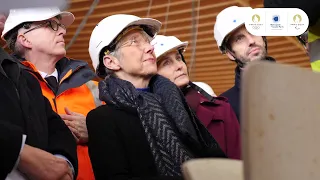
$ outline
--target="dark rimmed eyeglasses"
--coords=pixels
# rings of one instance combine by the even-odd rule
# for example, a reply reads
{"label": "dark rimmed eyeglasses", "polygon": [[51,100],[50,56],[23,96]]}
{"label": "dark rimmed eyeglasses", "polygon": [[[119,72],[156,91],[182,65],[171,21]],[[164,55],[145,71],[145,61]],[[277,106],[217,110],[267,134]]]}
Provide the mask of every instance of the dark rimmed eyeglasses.
{"label": "dark rimmed eyeglasses", "polygon": [[[37,26],[34,26],[36,27],[30,29],[23,33],[25,34],[31,31],[45,26],[49,26],[52,30],[57,31],[58,31],[59,27],[60,27],[66,30],[65,24],[64,26],[63,24],[56,22],[58,21],[52,20],[46,20],[46,21],[42,23]],[[25,28],[27,28],[26,26]]]}

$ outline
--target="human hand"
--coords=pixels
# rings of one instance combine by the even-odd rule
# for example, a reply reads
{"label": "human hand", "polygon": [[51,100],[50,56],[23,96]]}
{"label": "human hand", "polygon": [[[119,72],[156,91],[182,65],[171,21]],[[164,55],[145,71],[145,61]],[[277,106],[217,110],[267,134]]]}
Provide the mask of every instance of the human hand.
{"label": "human hand", "polygon": [[65,106],[65,110],[66,114],[60,114],[60,116],[64,121],[74,135],[76,139],[77,143],[87,143],[88,141],[88,134],[86,124],[86,117],[83,115],[79,113],[73,112],[66,107]]}
{"label": "human hand", "polygon": [[26,144],[25,144],[21,152],[20,157],[19,166],[18,164],[18,169],[26,175],[29,179],[34,180],[47,180],[68,179],[73,178],[73,173],[66,160],[57,157],[45,151],[38,148],[35,148]]}

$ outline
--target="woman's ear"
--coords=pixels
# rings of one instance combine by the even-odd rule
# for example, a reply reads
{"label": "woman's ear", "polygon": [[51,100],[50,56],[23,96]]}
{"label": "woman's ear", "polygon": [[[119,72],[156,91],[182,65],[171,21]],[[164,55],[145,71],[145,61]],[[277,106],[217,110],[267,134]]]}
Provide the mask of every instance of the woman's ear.
{"label": "woman's ear", "polygon": [[119,60],[115,57],[110,55],[105,55],[103,58],[103,62],[104,66],[111,70],[120,70]]}

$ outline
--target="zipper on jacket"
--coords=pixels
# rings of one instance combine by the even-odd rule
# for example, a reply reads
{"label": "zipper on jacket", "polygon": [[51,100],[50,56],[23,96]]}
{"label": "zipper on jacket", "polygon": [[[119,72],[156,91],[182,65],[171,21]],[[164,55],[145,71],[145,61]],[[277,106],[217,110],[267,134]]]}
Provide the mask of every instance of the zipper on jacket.
{"label": "zipper on jacket", "polygon": [[[56,96],[55,98],[59,97],[59,96],[68,90],[70,89],[67,89],[58,94],[58,90]],[[77,71],[84,66],[77,66],[73,72],[73,73]],[[63,79],[63,81],[58,82],[58,86],[60,87],[60,85],[61,85],[64,80],[65,82],[65,79]],[[67,79],[70,77],[66,78]]]}
{"label": "zipper on jacket", "polygon": [[19,100],[20,100],[20,96],[17,88],[14,86],[16,94],[17,94]]}
{"label": "zipper on jacket", "polygon": [[20,96],[17,88],[14,82],[13,83],[13,79],[12,81],[11,79],[7,77],[11,82],[14,88],[18,98],[20,101]]}
{"label": "zipper on jacket", "polygon": [[16,85],[13,80],[8,77],[7,74],[2,74],[10,81],[14,88],[18,98],[20,101],[20,96],[17,88]]}
{"label": "zipper on jacket", "polygon": [[57,108],[56,100],[56,96],[51,100],[53,100],[56,112],[57,113],[58,113]]}
{"label": "zipper on jacket", "polygon": [[20,101],[20,96],[17,88],[13,80],[9,78],[6,74],[3,75],[8,79],[9,79],[9,80],[13,86],[17,95],[17,96]]}
{"label": "zipper on jacket", "polygon": [[72,71],[72,72],[68,77],[64,79],[65,78],[61,78],[60,82],[58,82],[59,86],[61,85],[59,84],[63,84],[61,83],[70,77],[70,76],[83,67],[84,66],[78,66],[73,70]]}

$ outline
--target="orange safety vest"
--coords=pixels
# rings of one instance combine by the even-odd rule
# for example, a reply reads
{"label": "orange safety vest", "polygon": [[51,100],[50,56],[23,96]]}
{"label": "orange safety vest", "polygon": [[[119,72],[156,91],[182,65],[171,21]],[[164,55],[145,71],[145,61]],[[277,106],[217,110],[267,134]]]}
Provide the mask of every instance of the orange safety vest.
{"label": "orange safety vest", "polygon": [[[38,80],[40,84],[42,91],[43,95],[49,100],[54,111],[59,114],[65,114],[64,108],[67,107],[74,112],[80,113],[86,116],[90,110],[91,110],[102,104],[98,97],[98,89],[97,82],[92,80],[95,76],[94,72],[89,68],[87,63],[83,61],[69,59],[67,58],[63,58],[57,63],[56,67],[59,73],[59,86],[58,90],[56,94],[50,88],[45,79],[42,78],[40,74],[36,68],[31,62],[27,61],[22,61],[22,64],[26,66],[30,71]],[[78,144],[77,148],[78,164],[78,173],[77,180],[95,180],[94,175],[90,159],[88,152],[88,146],[84,145]]]}

